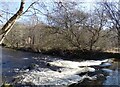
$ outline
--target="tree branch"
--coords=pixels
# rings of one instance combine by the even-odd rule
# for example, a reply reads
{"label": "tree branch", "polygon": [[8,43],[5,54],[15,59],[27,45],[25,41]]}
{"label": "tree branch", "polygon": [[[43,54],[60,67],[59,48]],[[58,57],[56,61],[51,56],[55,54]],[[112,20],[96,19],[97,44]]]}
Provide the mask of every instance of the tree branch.
{"label": "tree branch", "polygon": [[11,29],[15,22],[21,15],[23,11],[25,0],[21,0],[21,4],[19,10],[10,18],[2,28],[0,31],[0,35],[3,35],[1,39],[0,38],[0,43],[1,45],[3,41],[5,36],[6,36]]}

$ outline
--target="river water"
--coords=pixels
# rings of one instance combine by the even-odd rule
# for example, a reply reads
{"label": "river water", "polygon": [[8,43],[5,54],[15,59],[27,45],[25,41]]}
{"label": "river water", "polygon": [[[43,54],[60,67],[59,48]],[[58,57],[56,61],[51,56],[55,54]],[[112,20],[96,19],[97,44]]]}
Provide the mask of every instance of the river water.
{"label": "river water", "polygon": [[[16,71],[18,71],[26,68],[32,65],[33,64],[41,65],[39,66],[42,68],[46,68],[45,61],[48,62],[49,62],[53,59],[55,59],[55,58],[48,56],[36,53],[25,52],[19,51],[14,50],[6,48],[1,48],[2,50],[2,78],[3,82],[11,82],[11,81],[13,77],[14,76],[20,73]],[[40,61],[36,60],[39,59],[40,59]]]}
{"label": "river water", "polygon": [[[54,57],[49,56],[36,53],[25,52],[19,51],[14,50],[6,48],[1,48],[2,54],[1,52],[2,56],[2,81],[5,82],[11,82],[13,77],[14,76],[20,73],[16,71],[27,67],[34,63],[35,64],[37,64],[42,68],[46,67],[45,62],[45,61],[47,62],[52,60],[53,59],[57,59]],[[106,71],[109,72],[109,75],[104,78],[106,79],[102,79],[102,82],[101,79],[97,81],[95,81],[95,83],[92,82],[91,84],[95,84],[95,85],[99,84],[104,85],[116,85],[116,86],[120,85],[120,64],[118,60],[117,62],[113,62],[112,64],[113,65],[106,69]],[[42,61],[38,61],[37,59],[38,58]]]}

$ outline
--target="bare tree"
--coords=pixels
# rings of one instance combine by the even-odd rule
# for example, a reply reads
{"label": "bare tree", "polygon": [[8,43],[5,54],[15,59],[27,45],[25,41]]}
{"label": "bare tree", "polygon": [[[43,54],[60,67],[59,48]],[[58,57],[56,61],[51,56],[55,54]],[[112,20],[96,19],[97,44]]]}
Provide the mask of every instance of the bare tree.
{"label": "bare tree", "polygon": [[74,47],[79,48],[77,49],[81,49],[80,32],[80,27],[82,27],[86,21],[88,17],[86,16],[88,16],[85,12],[78,10],[77,5],[78,7],[78,3],[74,2],[55,2],[54,5],[55,7],[53,9],[53,13],[51,14],[49,14],[47,15],[48,23],[50,26],[55,26],[52,28],[55,28],[53,29],[57,31],[54,33],[62,34],[60,35],[64,36],[64,39],[68,42]]}
{"label": "bare tree", "polygon": [[13,26],[15,22],[21,15],[23,11],[25,0],[21,0],[21,5],[19,9],[16,14],[13,15],[2,28],[0,31],[0,35],[2,35],[2,37],[0,41],[0,43],[1,45],[5,37],[11,29]]}
{"label": "bare tree", "polygon": [[21,15],[26,13],[34,4],[35,3],[37,2],[34,2],[28,7],[26,11],[23,12],[25,1],[26,0],[21,0],[21,2],[19,10],[6,22],[2,28],[1,30],[0,28],[0,35],[2,35],[1,39],[0,40],[0,44],[2,44],[2,43],[5,38],[5,37],[9,32],[12,28],[18,18],[20,18]]}
{"label": "bare tree", "polygon": [[119,9],[120,5],[119,7],[120,0],[119,2],[108,2],[106,1],[102,3],[102,6],[105,8],[106,14],[107,15],[109,19],[107,19],[111,21],[111,25],[109,25],[114,27],[114,30],[115,28],[117,32],[118,44],[118,48],[120,48],[120,7]]}
{"label": "bare tree", "polygon": [[102,35],[101,34],[102,29],[103,31],[105,24],[106,26],[107,21],[106,17],[104,13],[104,9],[100,7],[99,8],[95,8],[95,10],[96,11],[92,12],[91,13],[88,20],[86,28],[87,28],[88,34],[88,39],[89,37],[88,42],[89,50],[93,50],[93,45],[95,48],[95,44],[100,40],[98,39],[104,36]]}

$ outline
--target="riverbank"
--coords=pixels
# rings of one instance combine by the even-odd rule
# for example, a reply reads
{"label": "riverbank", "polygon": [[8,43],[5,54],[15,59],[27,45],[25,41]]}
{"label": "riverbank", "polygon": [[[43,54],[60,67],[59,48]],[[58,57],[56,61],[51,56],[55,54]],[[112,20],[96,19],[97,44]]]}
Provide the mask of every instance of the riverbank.
{"label": "riverbank", "polygon": [[58,57],[62,57],[62,58],[70,60],[75,60],[73,59],[77,60],[75,59],[88,60],[99,60],[111,58],[115,58],[119,59],[120,57],[120,53],[114,53],[104,52],[96,50],[91,51],[87,50],[76,50],[78,49],[74,50],[76,49],[72,50],[69,50],[55,49],[46,50],[42,49],[41,50],[37,50],[30,48],[21,48],[23,47],[19,48],[13,48],[5,46],[3,46],[3,47],[12,49],[26,52],[38,53],[41,54],[54,56]]}

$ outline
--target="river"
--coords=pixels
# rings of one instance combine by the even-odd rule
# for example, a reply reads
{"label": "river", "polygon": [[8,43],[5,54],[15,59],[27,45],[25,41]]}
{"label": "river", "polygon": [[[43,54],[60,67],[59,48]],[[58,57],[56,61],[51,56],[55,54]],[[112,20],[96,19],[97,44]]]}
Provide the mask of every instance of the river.
{"label": "river", "polygon": [[[2,80],[6,82],[7,80],[7,82],[11,82],[11,81],[13,77],[14,76],[20,73],[16,71],[18,70],[19,68],[19,70],[24,69],[30,66],[32,65],[30,64],[36,64],[40,65],[41,69],[42,68],[46,67],[44,62],[46,61],[50,61],[52,57],[49,56],[36,53],[26,52],[18,51],[11,49],[5,48],[1,48],[2,50]],[[37,59],[38,58],[42,61],[38,61]]]}
{"label": "river", "polygon": [[[2,81],[5,82],[12,82],[13,78],[13,76],[20,74],[21,73],[17,72],[18,70],[26,68],[32,64],[37,64],[42,68],[46,67],[45,62],[46,60],[46,62],[50,61],[54,59],[56,59],[56,57],[49,56],[47,55],[43,55],[41,54],[28,52],[18,51],[6,48],[1,48],[2,52]],[[103,85],[120,85],[120,64],[118,60],[117,62],[113,62],[112,65],[111,67],[110,65],[110,67],[106,69],[109,73],[109,75],[105,77],[105,79],[101,80],[103,81],[99,80],[96,82],[95,83],[96,86],[97,82]],[[39,62],[37,59],[38,57],[40,60]]]}

